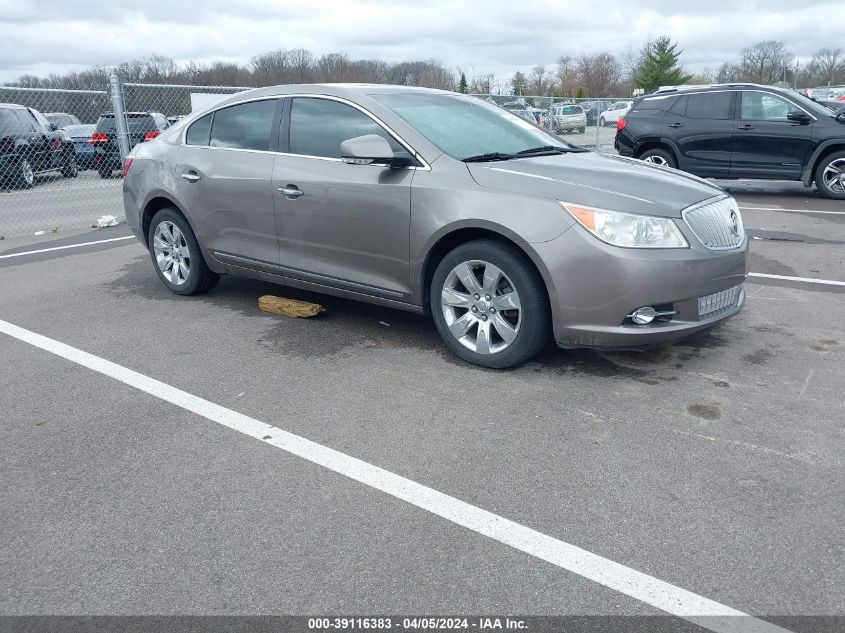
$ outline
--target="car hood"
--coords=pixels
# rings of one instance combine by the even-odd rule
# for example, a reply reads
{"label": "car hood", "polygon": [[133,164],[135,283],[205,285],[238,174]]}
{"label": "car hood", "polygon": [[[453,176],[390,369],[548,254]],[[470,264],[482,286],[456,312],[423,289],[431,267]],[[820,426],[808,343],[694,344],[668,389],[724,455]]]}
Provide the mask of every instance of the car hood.
{"label": "car hood", "polygon": [[632,159],[589,152],[515,159],[503,161],[466,164],[470,174],[479,185],[487,188],[553,199],[611,210],[631,212],[663,217],[680,218],[683,208],[724,193],[721,188],[702,179],[685,173]]}

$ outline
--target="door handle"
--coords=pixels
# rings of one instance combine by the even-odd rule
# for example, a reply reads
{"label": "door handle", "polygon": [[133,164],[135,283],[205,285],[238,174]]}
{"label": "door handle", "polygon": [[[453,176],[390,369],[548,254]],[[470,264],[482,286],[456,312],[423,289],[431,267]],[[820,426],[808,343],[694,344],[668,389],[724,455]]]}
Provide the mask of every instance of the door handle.
{"label": "door handle", "polygon": [[750,124],[745,124],[738,126],[737,129],[744,130],[749,130],[754,128],[754,126]]}
{"label": "door handle", "polygon": [[678,128],[683,127],[683,124],[679,122],[674,122],[676,123],[668,124],[668,127],[673,128]]}
{"label": "door handle", "polygon": [[197,173],[191,172],[186,172],[181,174],[181,178],[189,182],[194,183],[202,179]]}
{"label": "door handle", "polygon": [[278,188],[278,191],[284,194],[287,198],[291,199],[295,199],[303,196],[304,192],[294,185],[289,185],[286,187],[282,187]]}

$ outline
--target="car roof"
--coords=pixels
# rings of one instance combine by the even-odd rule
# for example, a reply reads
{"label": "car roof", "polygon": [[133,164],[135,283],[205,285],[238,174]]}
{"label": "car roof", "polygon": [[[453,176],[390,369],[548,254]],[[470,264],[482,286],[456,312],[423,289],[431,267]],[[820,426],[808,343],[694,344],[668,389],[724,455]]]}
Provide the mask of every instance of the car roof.
{"label": "car roof", "polygon": [[5,103],[0,103],[0,107],[5,108],[9,108],[26,109],[26,107],[19,104]]}

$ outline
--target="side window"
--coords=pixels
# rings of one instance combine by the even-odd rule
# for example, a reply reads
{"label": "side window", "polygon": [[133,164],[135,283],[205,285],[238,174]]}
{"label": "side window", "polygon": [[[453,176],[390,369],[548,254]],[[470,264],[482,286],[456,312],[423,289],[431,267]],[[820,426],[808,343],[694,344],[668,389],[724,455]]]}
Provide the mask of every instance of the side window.
{"label": "side window", "polygon": [[371,118],[355,108],[339,102],[326,99],[306,98],[295,98],[292,104],[290,118],[290,152],[294,154],[334,158],[340,158],[340,144],[347,139],[369,134],[376,134],[386,139],[394,152],[403,151],[402,146]]}
{"label": "side window", "polygon": [[34,117],[27,111],[22,109],[16,109],[14,112],[20,123],[22,129],[22,133],[41,132],[41,129]]}
{"label": "side window", "polygon": [[788,112],[799,109],[786,100],[774,95],[768,93],[747,91],[742,93],[741,104],[741,116],[742,120],[776,121],[786,122]]}
{"label": "side window", "polygon": [[681,116],[686,116],[688,97],[687,95],[683,95],[678,98],[668,111],[674,114]]}
{"label": "side window", "polygon": [[277,100],[272,99],[246,103],[218,110],[214,114],[209,143],[212,147],[259,150],[269,151],[271,145],[272,127]]}
{"label": "side window", "polygon": [[209,143],[213,113],[202,117],[190,125],[186,134],[186,144],[191,145],[196,145],[207,146]]}
{"label": "side window", "polygon": [[732,92],[710,92],[688,95],[688,99],[686,115],[688,118],[699,119],[731,119],[731,105],[734,93]]}

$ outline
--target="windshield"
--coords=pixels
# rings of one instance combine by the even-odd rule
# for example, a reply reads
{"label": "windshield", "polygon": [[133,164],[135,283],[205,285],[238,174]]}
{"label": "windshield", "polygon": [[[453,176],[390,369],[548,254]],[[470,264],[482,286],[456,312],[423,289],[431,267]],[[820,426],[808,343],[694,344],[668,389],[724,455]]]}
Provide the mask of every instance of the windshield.
{"label": "windshield", "polygon": [[834,114],[830,109],[798,92],[791,92],[790,97],[796,101],[799,105],[812,114],[819,117],[826,116],[831,116]]}
{"label": "windshield", "polygon": [[473,97],[418,93],[370,95],[376,100],[393,111],[445,153],[460,160],[475,156],[492,153],[513,154],[542,146],[571,147],[558,138],[546,132],[513,113]]}

